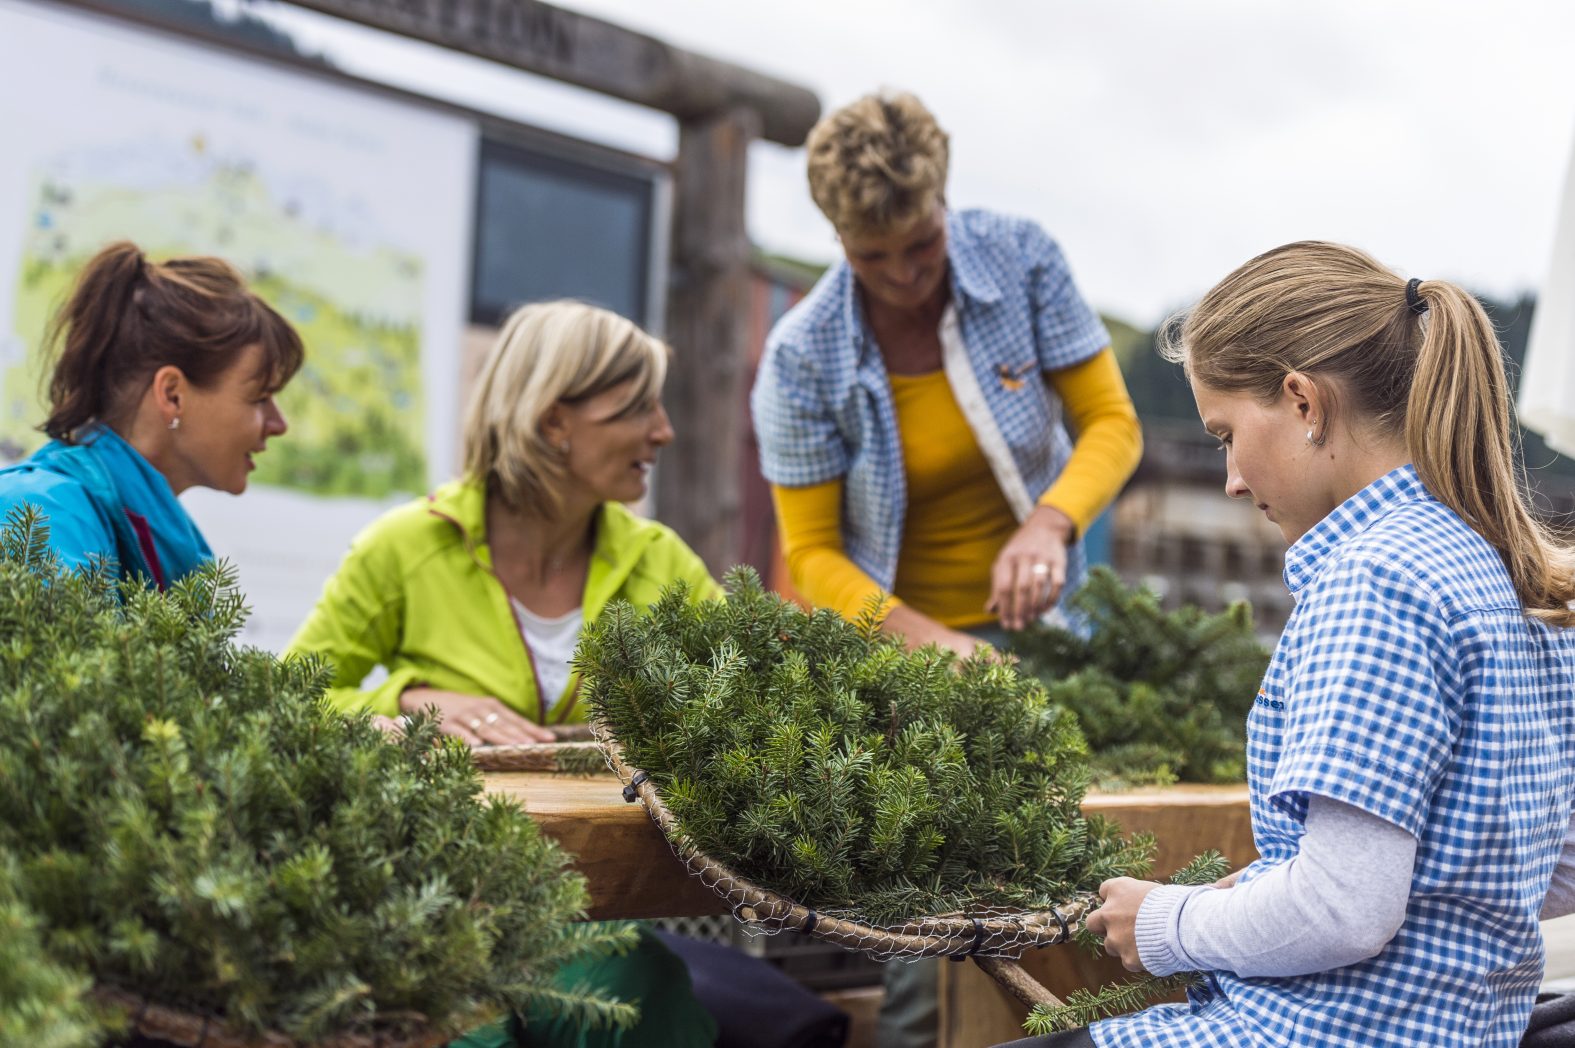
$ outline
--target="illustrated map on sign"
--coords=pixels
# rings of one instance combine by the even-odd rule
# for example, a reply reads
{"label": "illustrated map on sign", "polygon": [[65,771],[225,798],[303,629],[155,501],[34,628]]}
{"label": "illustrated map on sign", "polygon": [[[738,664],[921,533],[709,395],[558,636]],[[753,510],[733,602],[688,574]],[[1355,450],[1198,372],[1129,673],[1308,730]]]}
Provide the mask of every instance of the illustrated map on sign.
{"label": "illustrated map on sign", "polygon": [[278,399],[291,427],[257,459],[256,482],[322,495],[381,498],[402,492],[420,493],[426,484],[420,345],[423,263],[420,256],[392,248],[365,210],[313,177],[263,171],[245,156],[215,151],[200,132],[183,141],[150,141],[76,149],[45,162],[32,178],[12,332],[0,332],[0,463],[28,454],[46,439],[34,428],[42,419],[43,336],[50,316],[64,300],[76,275],[98,249],[117,238],[134,240],[154,259],[190,254],[215,254],[236,264],[254,289],[292,322],[306,344],[306,363]]}

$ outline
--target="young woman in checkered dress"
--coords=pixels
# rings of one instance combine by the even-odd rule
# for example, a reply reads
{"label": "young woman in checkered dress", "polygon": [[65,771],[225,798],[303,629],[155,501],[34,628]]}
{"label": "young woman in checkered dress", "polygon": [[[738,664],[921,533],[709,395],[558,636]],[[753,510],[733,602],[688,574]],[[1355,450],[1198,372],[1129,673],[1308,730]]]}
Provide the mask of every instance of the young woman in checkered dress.
{"label": "young woman in checkered dress", "polygon": [[1248,262],[1211,291],[1186,319],[1168,356],[1185,365],[1205,428],[1222,442],[1230,497],[1252,499],[1290,541],[1284,576],[1296,602],[1248,722],[1251,805],[1258,860],[1212,887],[1186,888],[1121,878],[1100,886],[1104,904],[1088,922],[1130,970],[1203,973],[1187,1003],[1159,1006],[1041,1042],[1107,1048],[1235,1048],[1277,1045],[1509,1048],[1525,1028],[1544,965],[1538,920],[1575,909],[1569,827],[1575,772],[1575,561],[1529,511],[1521,482],[1508,382],[1492,325],[1472,296],[1445,281],[1406,281],[1355,249],[1309,241],[1279,248]]}

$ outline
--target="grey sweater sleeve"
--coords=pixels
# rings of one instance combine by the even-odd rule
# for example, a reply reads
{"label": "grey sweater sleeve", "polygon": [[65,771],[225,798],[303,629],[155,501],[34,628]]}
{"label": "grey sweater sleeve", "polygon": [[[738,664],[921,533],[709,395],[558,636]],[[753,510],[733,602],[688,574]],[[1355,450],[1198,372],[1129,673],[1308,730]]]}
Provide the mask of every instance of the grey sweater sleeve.
{"label": "grey sweater sleeve", "polygon": [[1540,914],[1540,919],[1547,920],[1575,913],[1575,812],[1572,812],[1571,820],[1567,828],[1561,853]]}
{"label": "grey sweater sleeve", "polygon": [[1146,896],[1136,920],[1136,941],[1144,968],[1158,976],[1183,971],[1229,971],[1244,977],[1294,976],[1343,967],[1376,955],[1393,937],[1405,918],[1418,839],[1396,826],[1357,807],[1313,794],[1298,855],[1247,882],[1228,889],[1163,885]]}

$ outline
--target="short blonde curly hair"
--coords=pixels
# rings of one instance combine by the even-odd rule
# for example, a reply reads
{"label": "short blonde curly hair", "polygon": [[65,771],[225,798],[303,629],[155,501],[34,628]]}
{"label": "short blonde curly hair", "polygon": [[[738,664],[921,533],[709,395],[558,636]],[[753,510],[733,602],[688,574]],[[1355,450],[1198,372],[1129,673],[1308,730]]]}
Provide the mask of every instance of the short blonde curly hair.
{"label": "short blonde curly hair", "polygon": [[813,199],[839,232],[883,233],[900,228],[926,214],[943,197],[949,163],[949,139],[930,112],[911,93],[883,91],[863,97],[827,115],[810,131],[807,142],[809,184]]}

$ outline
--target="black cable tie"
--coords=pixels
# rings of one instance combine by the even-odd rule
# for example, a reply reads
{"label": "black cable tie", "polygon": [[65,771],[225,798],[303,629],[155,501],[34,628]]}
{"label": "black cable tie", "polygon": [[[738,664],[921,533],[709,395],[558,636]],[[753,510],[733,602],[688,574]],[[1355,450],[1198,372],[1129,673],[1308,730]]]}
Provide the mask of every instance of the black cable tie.
{"label": "black cable tie", "polygon": [[1052,907],[1051,913],[1055,918],[1059,926],[1059,937],[1058,942],[1065,942],[1070,936],[1069,929],[1065,917],[1060,913],[1058,908]]}
{"label": "black cable tie", "polygon": [[985,933],[984,924],[976,917],[971,919],[974,926],[974,941],[967,955],[971,957],[976,955],[983,942]]}
{"label": "black cable tie", "polygon": [[635,773],[629,784],[625,785],[622,791],[622,795],[626,802],[633,803],[638,799],[638,787],[649,780],[650,776],[646,771],[642,770]]}
{"label": "black cable tie", "polygon": [[807,915],[806,919],[800,931],[806,934],[812,934],[818,922],[818,915],[815,910],[809,909]]}

